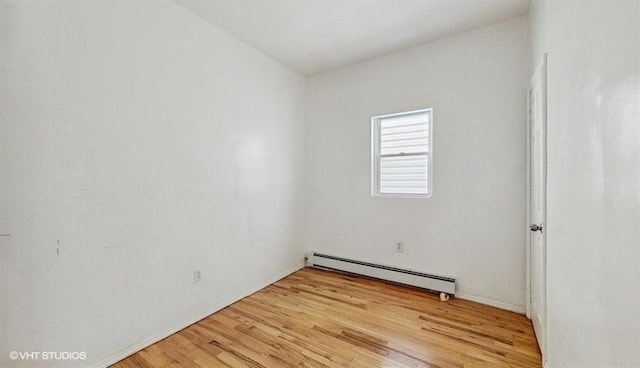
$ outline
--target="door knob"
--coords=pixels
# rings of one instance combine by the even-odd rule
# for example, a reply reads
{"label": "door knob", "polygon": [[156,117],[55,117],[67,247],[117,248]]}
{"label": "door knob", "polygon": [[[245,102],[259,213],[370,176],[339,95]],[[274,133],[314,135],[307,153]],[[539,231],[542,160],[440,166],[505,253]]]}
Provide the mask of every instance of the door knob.
{"label": "door knob", "polygon": [[538,231],[542,232],[543,226],[542,228],[542,224],[539,225],[535,224],[531,224],[530,226],[530,230],[533,232]]}

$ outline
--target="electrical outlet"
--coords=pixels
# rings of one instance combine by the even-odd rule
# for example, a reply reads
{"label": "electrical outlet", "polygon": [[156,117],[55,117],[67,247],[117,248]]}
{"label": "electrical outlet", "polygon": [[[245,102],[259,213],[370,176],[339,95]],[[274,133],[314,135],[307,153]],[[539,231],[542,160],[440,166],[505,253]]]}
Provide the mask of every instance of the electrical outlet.
{"label": "electrical outlet", "polygon": [[401,242],[397,242],[396,245],[396,252],[399,252],[400,253],[404,252],[404,244]]}
{"label": "electrical outlet", "polygon": [[200,282],[201,280],[201,270],[194,270],[193,273],[193,282],[196,283]]}

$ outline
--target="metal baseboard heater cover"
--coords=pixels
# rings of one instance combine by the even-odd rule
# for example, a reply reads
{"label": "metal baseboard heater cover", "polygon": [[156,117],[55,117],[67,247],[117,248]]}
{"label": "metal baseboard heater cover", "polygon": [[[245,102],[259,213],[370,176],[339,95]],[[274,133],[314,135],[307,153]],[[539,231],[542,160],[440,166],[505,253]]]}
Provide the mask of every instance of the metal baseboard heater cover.
{"label": "metal baseboard heater cover", "polygon": [[307,254],[307,265],[315,267],[340,271],[366,276],[435,291],[455,295],[455,279],[453,278],[435,275],[404,269],[349,259],[313,252]]}

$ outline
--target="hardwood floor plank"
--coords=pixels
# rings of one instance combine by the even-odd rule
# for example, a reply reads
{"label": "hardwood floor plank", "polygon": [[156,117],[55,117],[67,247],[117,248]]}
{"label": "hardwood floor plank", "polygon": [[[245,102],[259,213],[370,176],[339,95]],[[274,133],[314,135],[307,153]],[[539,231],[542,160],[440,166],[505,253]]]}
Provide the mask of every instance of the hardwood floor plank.
{"label": "hardwood floor plank", "polygon": [[454,298],[442,303],[437,295],[417,289],[350,275],[307,268],[299,271],[259,291],[151,346],[115,364],[116,368],[139,367],[304,367],[332,368],[337,367],[409,367],[413,368],[432,367],[541,367],[541,358],[530,321],[525,316],[472,302]]}

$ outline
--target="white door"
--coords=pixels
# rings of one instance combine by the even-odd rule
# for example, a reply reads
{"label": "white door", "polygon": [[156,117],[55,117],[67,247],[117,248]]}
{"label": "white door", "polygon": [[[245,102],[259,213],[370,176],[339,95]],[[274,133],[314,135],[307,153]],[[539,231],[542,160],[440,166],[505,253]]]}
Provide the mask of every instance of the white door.
{"label": "white door", "polygon": [[536,335],[543,357],[545,356],[546,345],[546,230],[545,226],[546,204],[546,54],[541,64],[535,71],[531,81],[528,95],[529,115],[529,169],[530,187],[529,210],[530,226],[529,230],[530,241],[529,254],[530,266],[530,307],[531,317]]}

